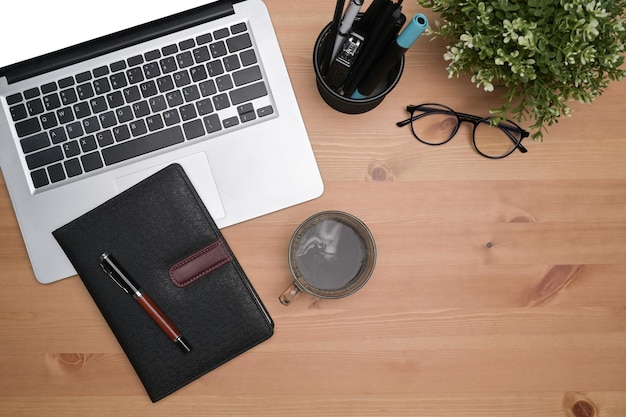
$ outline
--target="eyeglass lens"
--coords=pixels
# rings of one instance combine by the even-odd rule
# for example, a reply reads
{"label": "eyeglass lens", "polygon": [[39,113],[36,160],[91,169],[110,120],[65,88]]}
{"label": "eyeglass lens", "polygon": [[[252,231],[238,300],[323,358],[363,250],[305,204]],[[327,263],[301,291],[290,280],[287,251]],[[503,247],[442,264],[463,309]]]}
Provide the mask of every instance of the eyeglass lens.
{"label": "eyeglass lens", "polygon": [[440,145],[450,140],[457,132],[462,121],[468,121],[474,124],[473,137],[474,146],[478,152],[487,157],[494,158],[500,158],[508,155],[517,147],[521,140],[521,129],[507,120],[503,120],[496,126],[489,117],[484,119],[456,112],[446,106],[434,104],[427,104],[418,107],[413,114],[411,120],[411,128],[414,135],[421,142],[432,145]]}

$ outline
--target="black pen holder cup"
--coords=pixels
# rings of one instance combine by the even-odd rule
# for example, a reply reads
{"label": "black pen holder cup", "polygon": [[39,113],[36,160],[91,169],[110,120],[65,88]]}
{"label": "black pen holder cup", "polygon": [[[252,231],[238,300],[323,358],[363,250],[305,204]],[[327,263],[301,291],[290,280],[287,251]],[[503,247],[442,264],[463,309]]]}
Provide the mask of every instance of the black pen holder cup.
{"label": "black pen holder cup", "polygon": [[404,56],[390,72],[387,76],[374,90],[368,97],[363,99],[359,98],[357,99],[345,96],[341,94],[327,84],[325,78],[322,74],[320,67],[322,64],[323,53],[322,48],[330,31],[331,23],[329,23],[322,31],[316,41],[313,52],[313,66],[315,71],[317,87],[320,94],[326,103],[334,109],[343,113],[350,114],[359,114],[364,113],[373,109],[381,103],[386,96],[398,83],[401,77],[404,67]]}

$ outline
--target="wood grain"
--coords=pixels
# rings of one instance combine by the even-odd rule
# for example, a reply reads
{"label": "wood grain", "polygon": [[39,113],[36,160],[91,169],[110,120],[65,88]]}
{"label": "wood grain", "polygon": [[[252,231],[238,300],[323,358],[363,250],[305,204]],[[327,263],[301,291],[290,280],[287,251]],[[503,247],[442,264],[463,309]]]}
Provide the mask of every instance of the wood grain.
{"label": "wood grain", "polygon": [[[335,3],[330,0],[311,2],[266,0],[325,184],[325,192],[319,199],[224,229],[225,236],[276,322],[275,337],[158,403],[151,404],[130,365],[78,277],[43,286],[34,279],[4,182],[0,175],[0,416],[199,416],[346,416],[623,417],[626,412],[626,109],[626,83],[613,83],[593,105],[573,103],[574,115],[551,127],[543,142],[526,142],[529,151],[495,162],[474,153],[467,128],[445,146],[430,147],[413,140],[408,128],[397,128],[394,123],[406,117],[405,105],[436,101],[461,111],[484,115],[499,102],[498,96],[477,89],[466,79],[448,79],[443,58],[444,42],[422,39],[407,53],[405,71],[398,87],[375,110],[363,115],[344,115],[329,108],[318,95],[311,66],[312,46],[320,30],[330,19]],[[278,303],[278,296],[291,282],[286,255],[290,236],[300,222],[316,212],[332,209],[350,212],[365,221],[376,238],[379,256],[373,278],[360,292],[341,300],[317,300],[303,294],[287,308]],[[407,16],[422,11],[413,1],[403,3]],[[426,10],[432,24],[437,18]]]}

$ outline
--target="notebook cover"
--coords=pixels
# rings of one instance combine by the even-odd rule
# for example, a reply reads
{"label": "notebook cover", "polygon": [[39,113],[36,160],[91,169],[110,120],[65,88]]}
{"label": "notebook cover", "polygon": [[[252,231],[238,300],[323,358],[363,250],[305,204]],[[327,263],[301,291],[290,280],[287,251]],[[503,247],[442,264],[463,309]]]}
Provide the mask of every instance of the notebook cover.
{"label": "notebook cover", "polygon": [[[181,166],[174,163],[91,211],[53,232],[123,349],[153,402],[160,399],[267,339],[273,334],[273,321],[265,308]],[[122,290],[101,268],[98,257],[104,252],[109,252],[125,270],[154,301],[182,333],[193,349],[185,355],[165,334],[133,298]],[[215,246],[219,246],[216,261],[201,254]],[[187,262],[199,256],[207,265]],[[187,274],[188,278],[181,278],[179,273]]]}

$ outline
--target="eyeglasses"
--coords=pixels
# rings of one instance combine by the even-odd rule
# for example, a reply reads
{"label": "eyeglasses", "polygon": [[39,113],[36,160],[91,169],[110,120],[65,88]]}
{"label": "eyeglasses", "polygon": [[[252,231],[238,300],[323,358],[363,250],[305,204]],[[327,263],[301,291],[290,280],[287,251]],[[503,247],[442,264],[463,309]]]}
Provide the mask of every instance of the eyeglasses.
{"label": "eyeglasses", "polygon": [[502,119],[497,123],[494,117],[485,118],[457,112],[446,106],[432,103],[425,104],[407,106],[407,111],[411,114],[410,118],[397,123],[398,128],[410,124],[414,137],[421,142],[428,145],[441,145],[448,142],[456,135],[462,122],[468,122],[473,124],[472,138],[473,146],[478,153],[488,158],[497,159],[504,158],[517,149],[524,154],[528,150],[520,143],[523,139],[529,136],[528,132],[510,120]]}

